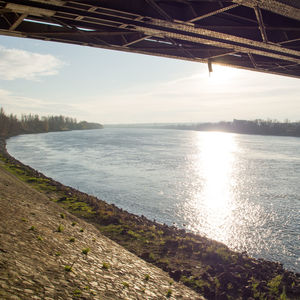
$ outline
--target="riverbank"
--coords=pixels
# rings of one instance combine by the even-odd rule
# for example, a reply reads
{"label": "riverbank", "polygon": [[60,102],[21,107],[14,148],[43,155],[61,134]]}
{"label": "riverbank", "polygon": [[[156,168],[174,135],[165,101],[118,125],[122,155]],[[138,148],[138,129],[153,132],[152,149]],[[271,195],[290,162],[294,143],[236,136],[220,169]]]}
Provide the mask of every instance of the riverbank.
{"label": "riverbank", "polygon": [[7,168],[28,184],[43,192],[50,199],[67,209],[72,213],[94,224],[103,234],[116,241],[135,254],[167,271],[174,280],[183,282],[197,291],[204,294],[208,299],[246,299],[250,297],[257,298],[277,299],[281,296],[282,298],[297,299],[300,295],[299,275],[285,270],[280,264],[263,260],[256,260],[244,254],[234,252],[230,250],[223,244],[168,226],[150,221],[143,217],[135,216],[95,198],[63,185],[20,163],[6,153],[5,148],[2,147],[2,158],[5,162]]}
{"label": "riverbank", "polygon": [[137,257],[103,235],[92,225],[74,216],[52,201],[44,194],[34,189],[18,179],[3,168],[3,163],[0,162],[0,217],[1,221],[0,238],[0,298],[5,300],[14,299],[41,299],[45,300],[56,299],[168,299],[204,299],[183,285],[172,281],[168,274]]}

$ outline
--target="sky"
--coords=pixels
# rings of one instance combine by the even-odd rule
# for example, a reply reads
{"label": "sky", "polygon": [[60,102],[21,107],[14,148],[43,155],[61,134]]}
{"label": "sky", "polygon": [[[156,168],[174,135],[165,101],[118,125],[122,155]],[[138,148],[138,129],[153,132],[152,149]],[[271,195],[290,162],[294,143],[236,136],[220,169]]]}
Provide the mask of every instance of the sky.
{"label": "sky", "polygon": [[234,119],[270,119],[300,121],[300,80],[292,78],[224,67],[213,65],[213,71],[210,76],[206,64],[157,57],[74,45],[19,38],[0,36],[0,107],[3,107],[6,113],[12,113],[17,115],[33,113],[41,116],[58,115],[73,117],[79,121],[83,120],[105,124],[152,123],[207,122],[230,121]]}

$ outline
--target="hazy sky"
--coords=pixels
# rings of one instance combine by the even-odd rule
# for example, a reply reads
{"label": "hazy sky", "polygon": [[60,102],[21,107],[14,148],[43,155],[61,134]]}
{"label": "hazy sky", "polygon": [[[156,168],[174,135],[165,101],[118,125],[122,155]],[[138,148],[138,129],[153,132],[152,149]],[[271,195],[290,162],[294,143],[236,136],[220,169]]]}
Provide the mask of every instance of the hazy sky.
{"label": "hazy sky", "polygon": [[83,120],[98,122],[106,124],[115,123],[195,122],[218,121],[223,120],[269,118],[282,121],[287,118],[293,121],[300,121],[300,80],[291,78],[215,66],[213,74],[209,77],[207,66],[203,64],[93,48],[34,40],[0,36],[0,104],[6,112],[15,114],[30,113],[42,115],[56,115],[60,114]]}

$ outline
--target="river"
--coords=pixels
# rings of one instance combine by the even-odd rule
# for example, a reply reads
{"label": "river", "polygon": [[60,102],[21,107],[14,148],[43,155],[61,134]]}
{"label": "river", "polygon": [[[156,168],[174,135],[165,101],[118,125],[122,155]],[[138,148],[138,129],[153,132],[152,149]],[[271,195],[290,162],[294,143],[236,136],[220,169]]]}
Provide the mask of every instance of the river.
{"label": "river", "polygon": [[281,262],[288,269],[300,272],[300,138],[246,135],[216,132],[205,132],[142,128],[106,128],[101,130],[58,132],[17,136],[8,140],[7,148],[10,154],[48,176],[62,183],[86,192],[135,214],[142,215],[159,222],[180,227],[222,242],[234,250],[247,252],[253,256]]}

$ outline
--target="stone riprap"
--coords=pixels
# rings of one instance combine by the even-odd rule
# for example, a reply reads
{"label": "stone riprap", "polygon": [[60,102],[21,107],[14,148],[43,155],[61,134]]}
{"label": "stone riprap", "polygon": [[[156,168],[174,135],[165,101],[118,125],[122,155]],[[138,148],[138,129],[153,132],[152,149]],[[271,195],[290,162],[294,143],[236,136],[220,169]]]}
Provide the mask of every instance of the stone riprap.
{"label": "stone riprap", "polygon": [[129,252],[119,245],[105,237],[92,225],[87,223],[63,210],[60,206],[50,200],[44,195],[27,185],[5,170],[0,163],[0,218],[1,222],[0,233],[0,299],[41,299],[45,300],[56,299],[152,299],[204,299],[198,294],[181,284],[173,281],[168,274],[146,262]]}

